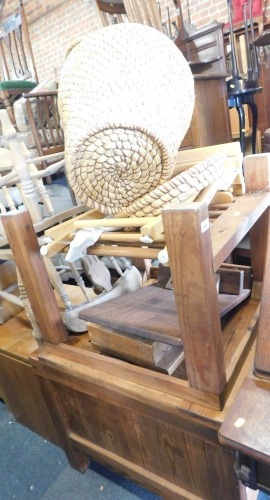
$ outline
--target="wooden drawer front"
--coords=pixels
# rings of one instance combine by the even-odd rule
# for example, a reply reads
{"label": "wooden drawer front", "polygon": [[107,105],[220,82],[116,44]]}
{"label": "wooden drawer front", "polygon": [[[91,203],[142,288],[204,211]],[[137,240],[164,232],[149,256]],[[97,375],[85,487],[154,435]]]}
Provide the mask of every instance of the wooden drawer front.
{"label": "wooden drawer front", "polygon": [[220,52],[220,48],[218,47],[218,43],[217,38],[214,33],[210,33],[186,43],[187,54],[187,58],[189,62],[199,62],[204,60],[213,58],[219,56],[221,56]]}

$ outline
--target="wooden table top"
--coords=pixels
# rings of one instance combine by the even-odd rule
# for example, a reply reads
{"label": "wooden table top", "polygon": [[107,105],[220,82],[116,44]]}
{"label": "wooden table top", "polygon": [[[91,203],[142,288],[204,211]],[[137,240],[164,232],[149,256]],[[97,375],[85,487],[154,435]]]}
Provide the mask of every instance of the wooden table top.
{"label": "wooden table top", "polygon": [[221,443],[249,456],[260,461],[270,464],[270,381],[263,379],[259,379],[250,374],[245,380],[238,392],[224,420],[219,432],[219,438]]}

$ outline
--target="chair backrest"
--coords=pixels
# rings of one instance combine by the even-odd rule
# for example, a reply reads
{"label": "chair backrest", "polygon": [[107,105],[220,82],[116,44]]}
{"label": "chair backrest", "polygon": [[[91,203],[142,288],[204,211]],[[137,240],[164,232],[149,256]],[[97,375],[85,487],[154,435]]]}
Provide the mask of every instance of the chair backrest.
{"label": "chair backrest", "polygon": [[[232,0],[233,14],[233,18],[234,24],[245,21],[244,20],[244,13],[243,15],[244,4],[247,3],[246,0]],[[252,14],[254,19],[258,18],[264,15],[265,5],[265,0],[253,0],[252,5]]]}
{"label": "chair backrest", "polygon": [[57,106],[57,97],[58,93],[57,90],[48,90],[44,91],[27,93],[22,96],[26,99],[26,106],[29,123],[32,131],[38,152],[41,156],[64,151],[64,136],[63,131],[60,125],[60,119]]}
{"label": "chair backrest", "polygon": [[[60,119],[57,106],[57,90],[45,90],[47,91],[33,92],[27,94],[23,94],[23,97],[26,98],[26,109],[29,123],[34,139],[39,156],[45,156],[64,151],[64,136],[63,131],[60,125]],[[45,169],[49,165],[56,162],[58,158],[48,160],[42,160],[39,167]],[[51,176],[46,177],[47,183],[51,183]]]}
{"label": "chair backrest", "polygon": [[109,24],[114,24],[120,22],[124,22],[127,20],[130,22],[135,22],[148,25],[157,29],[163,31],[161,20],[156,1],[152,0],[144,1],[146,0],[96,0],[96,4],[99,12],[102,24],[105,26]]}
{"label": "chair backrest", "polygon": [[22,2],[22,0],[20,0],[19,12],[11,16],[3,22],[2,28],[3,32],[0,37],[0,61],[1,81],[31,79],[38,83],[38,78],[33,55],[26,18]]}
{"label": "chair backrest", "polygon": [[96,3],[98,10],[99,15],[103,26],[124,22],[127,20],[126,10],[122,0],[112,0],[109,4],[106,0],[104,1],[100,0],[96,0]]}

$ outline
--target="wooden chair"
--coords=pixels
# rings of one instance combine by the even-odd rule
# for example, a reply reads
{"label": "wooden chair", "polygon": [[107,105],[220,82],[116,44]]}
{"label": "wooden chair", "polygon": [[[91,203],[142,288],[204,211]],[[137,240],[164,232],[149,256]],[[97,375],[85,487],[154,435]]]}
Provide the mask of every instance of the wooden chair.
{"label": "wooden chair", "polygon": [[14,125],[15,121],[12,105],[15,99],[24,92],[29,92],[37,85],[38,79],[33,54],[29,36],[28,28],[22,0],[20,0],[19,12],[13,15],[3,22],[3,30],[4,34],[0,36],[0,69],[1,73],[0,92],[0,97]]}
{"label": "wooden chair", "polygon": [[[266,4],[265,0],[253,0],[252,5],[252,11],[253,21],[258,24],[259,28],[259,32],[261,32],[263,28],[263,23],[265,16],[265,8]],[[243,7],[246,2],[247,4],[246,0],[232,0],[232,4],[234,13],[234,24],[236,25],[242,23],[243,23],[244,20]]]}
{"label": "wooden chair", "polygon": [[[29,123],[35,142],[37,150],[40,156],[50,155],[64,151],[64,136],[63,131],[60,125],[60,118],[57,106],[57,102],[58,90],[45,90],[47,91],[33,92],[22,95],[26,100],[26,107]],[[46,168],[48,165],[48,161],[41,161],[42,168]]]}
{"label": "wooden chair", "polygon": [[[47,91],[33,92],[22,95],[26,100],[26,110],[29,123],[33,136],[38,153],[43,159],[41,160],[39,168],[45,169],[60,159],[58,153],[64,152],[64,134],[60,124],[60,117],[58,111],[57,102],[58,90],[45,90]],[[70,192],[74,205],[77,204],[72,191],[70,188]],[[52,178],[47,175],[46,180],[49,185],[52,182]],[[50,156],[49,162],[43,157],[45,156]]]}
{"label": "wooden chair", "polygon": [[[61,126],[57,103],[58,91],[56,90],[45,90],[47,91],[33,92],[22,95],[26,100],[26,109],[29,123],[38,153],[43,158],[40,163],[40,168],[45,169],[50,165],[59,161],[59,153],[64,152],[64,134]],[[78,204],[77,203],[73,192],[69,185],[68,185],[70,193],[74,206]],[[52,177],[47,175],[46,180],[49,185],[52,181]],[[50,157],[49,160],[44,159],[44,155]]]}

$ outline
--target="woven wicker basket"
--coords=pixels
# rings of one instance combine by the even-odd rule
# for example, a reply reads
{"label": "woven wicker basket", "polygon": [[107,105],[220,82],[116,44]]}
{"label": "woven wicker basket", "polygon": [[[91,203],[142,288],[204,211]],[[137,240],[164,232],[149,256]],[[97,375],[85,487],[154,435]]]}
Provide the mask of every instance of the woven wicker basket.
{"label": "woven wicker basket", "polygon": [[146,195],[170,178],[176,153],[190,123],[194,104],[194,87],[193,78],[187,62],[181,53],[167,37],[155,29],[139,24],[128,23],[109,26],[92,33],[74,46],[68,55],[62,71],[59,86],[59,110],[65,135],[66,165],[69,182],[77,197],[84,203],[105,213],[116,214],[128,208],[137,200]]}

